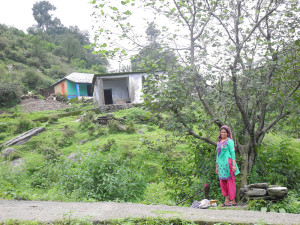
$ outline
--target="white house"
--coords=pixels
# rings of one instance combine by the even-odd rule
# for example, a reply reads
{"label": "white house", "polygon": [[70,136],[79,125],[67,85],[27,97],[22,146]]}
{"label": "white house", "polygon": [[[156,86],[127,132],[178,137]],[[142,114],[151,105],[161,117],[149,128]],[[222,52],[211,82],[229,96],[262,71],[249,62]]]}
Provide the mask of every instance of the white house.
{"label": "white house", "polygon": [[103,105],[112,104],[140,103],[142,102],[142,88],[143,80],[148,74],[141,72],[125,72],[123,73],[99,74],[95,74],[93,80],[92,84],[93,94],[93,99],[95,107],[99,107]]}

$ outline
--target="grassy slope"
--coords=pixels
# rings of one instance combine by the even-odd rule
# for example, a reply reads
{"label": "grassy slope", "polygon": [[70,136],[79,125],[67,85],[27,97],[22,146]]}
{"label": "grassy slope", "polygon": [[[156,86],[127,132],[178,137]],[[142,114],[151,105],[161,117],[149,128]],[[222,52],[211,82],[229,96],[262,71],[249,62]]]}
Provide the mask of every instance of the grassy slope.
{"label": "grassy slope", "polygon": [[[38,122],[35,126],[46,126],[46,131],[37,136],[33,137],[28,143],[18,146],[13,146],[18,150],[18,154],[27,162],[25,172],[49,163],[45,158],[43,151],[44,147],[56,148],[61,155],[66,158],[72,153],[81,153],[85,154],[91,152],[104,149],[105,145],[113,139],[116,143],[116,149],[113,151],[123,151],[134,162],[142,162],[142,166],[141,170],[145,173],[148,184],[143,197],[136,201],[148,204],[164,204],[175,205],[168,194],[170,190],[164,189],[164,179],[162,171],[163,159],[169,154],[173,156],[177,155],[181,162],[188,160],[191,155],[190,151],[187,145],[184,141],[179,141],[175,148],[169,149],[166,140],[173,139],[172,132],[164,130],[153,124],[149,123],[136,123],[136,128],[144,133],[143,134],[122,132],[116,133],[108,133],[97,137],[89,135],[88,130],[83,129],[78,121],[79,116],[68,116],[59,118],[57,122],[51,123],[47,122],[43,123]],[[15,188],[11,188],[11,192],[0,193],[0,196],[7,198],[15,198],[51,200],[59,200],[68,201],[77,200],[68,197],[64,197],[46,188],[33,188],[29,185],[33,178],[25,173],[18,181]],[[17,135],[13,133],[21,117],[31,120],[47,116],[74,111],[81,109],[84,111],[92,108],[92,105],[87,105],[75,104],[68,109],[42,112],[35,112],[24,114],[16,107],[14,117],[0,117],[1,121],[8,124],[10,129],[5,133],[5,138],[0,141],[1,144]],[[267,157],[269,151],[274,152],[274,145],[277,149],[284,140],[289,140],[289,148],[296,152],[295,157],[299,158],[300,152],[300,142],[297,140],[291,140],[283,135],[276,135],[271,133],[266,135],[261,151],[266,151],[265,156]],[[62,146],[58,147],[55,143],[61,139],[63,134],[63,128],[67,125],[76,131],[75,135],[72,139],[72,143],[68,146]],[[130,115],[131,110],[122,110],[113,114],[118,118]],[[272,158],[267,158],[264,165],[272,169],[274,161]],[[78,143],[83,140],[87,140],[83,145]],[[104,130],[108,131],[108,127],[104,127]],[[272,142],[272,146],[267,144]],[[12,174],[11,179],[15,179]],[[274,182],[278,182],[277,178]]]}
{"label": "grassy slope", "polygon": [[[72,139],[72,144],[68,146],[57,147],[59,151],[64,157],[68,157],[72,153],[87,153],[96,149],[103,149],[105,144],[114,139],[116,142],[116,146],[125,151],[134,160],[143,160],[144,168],[148,173],[148,183],[144,198],[138,201],[146,203],[174,204],[169,198],[163,188],[163,182],[157,182],[161,178],[162,155],[168,150],[163,149],[166,138],[171,138],[172,133],[156,126],[152,124],[136,124],[136,129],[142,131],[141,134],[136,132],[131,134],[125,132],[113,133],[109,133],[107,125],[104,128],[109,134],[97,137],[91,137],[88,133],[88,131],[81,128],[78,120],[79,116],[60,117],[57,122],[51,123],[47,122],[43,123],[38,122],[36,126],[42,126],[46,127],[46,131],[36,136],[32,137],[30,141],[22,145],[12,147],[17,149],[20,156],[27,161],[26,166],[29,164],[39,166],[43,163],[47,163],[41,151],[47,146],[54,146],[53,142],[60,140],[63,134],[63,127],[67,125],[77,132]],[[49,116],[69,111],[81,109],[85,110],[91,108],[91,104],[82,108],[78,105],[67,109],[41,112],[21,113],[15,113],[16,118],[6,117],[2,116],[1,120],[5,123],[9,124],[10,128],[5,137],[0,143],[3,143],[17,135],[12,133],[14,129],[21,117],[32,120],[46,116]],[[44,199],[47,194],[47,190],[43,189],[32,189],[29,185],[31,177],[25,175],[18,186],[19,192],[26,192],[26,198],[33,199]],[[172,154],[180,154],[186,151],[186,144],[181,142],[171,150]],[[128,110],[122,110],[115,113],[115,117],[122,117],[127,115]],[[87,140],[83,145],[78,143],[83,140]],[[153,145],[146,145],[147,141],[153,143]],[[165,135],[170,135],[169,137]]]}

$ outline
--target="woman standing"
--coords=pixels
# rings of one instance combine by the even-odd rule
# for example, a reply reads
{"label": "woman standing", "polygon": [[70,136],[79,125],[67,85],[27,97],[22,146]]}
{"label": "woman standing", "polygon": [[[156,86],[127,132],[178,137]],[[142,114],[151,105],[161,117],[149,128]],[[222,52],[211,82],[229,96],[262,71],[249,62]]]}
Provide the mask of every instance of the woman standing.
{"label": "woman standing", "polygon": [[235,175],[239,174],[239,170],[236,163],[234,146],[234,142],[232,139],[232,135],[231,131],[229,127],[224,125],[220,129],[217,145],[216,169],[216,173],[219,175],[220,185],[224,197],[225,195],[225,202],[221,206],[233,206],[237,204],[235,200],[236,194]]}

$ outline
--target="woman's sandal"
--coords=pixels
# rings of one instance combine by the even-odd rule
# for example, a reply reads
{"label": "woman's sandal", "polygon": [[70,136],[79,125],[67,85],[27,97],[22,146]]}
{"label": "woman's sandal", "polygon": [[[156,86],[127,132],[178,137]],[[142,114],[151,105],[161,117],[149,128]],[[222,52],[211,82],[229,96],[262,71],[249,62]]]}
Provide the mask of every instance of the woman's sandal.
{"label": "woman's sandal", "polygon": [[224,207],[229,206],[230,203],[224,203],[220,206]]}
{"label": "woman's sandal", "polygon": [[236,203],[234,204],[230,202],[231,203],[225,203],[227,204],[223,203],[222,206],[223,207],[234,206],[238,205]]}

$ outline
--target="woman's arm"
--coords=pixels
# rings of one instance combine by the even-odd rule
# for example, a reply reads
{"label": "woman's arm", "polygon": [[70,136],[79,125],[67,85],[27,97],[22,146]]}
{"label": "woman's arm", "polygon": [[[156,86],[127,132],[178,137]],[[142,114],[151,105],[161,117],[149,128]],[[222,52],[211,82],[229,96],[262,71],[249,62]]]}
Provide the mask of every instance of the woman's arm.
{"label": "woman's arm", "polygon": [[232,170],[234,174],[236,171],[236,160],[232,160]]}
{"label": "woman's arm", "polygon": [[216,165],[216,172],[218,175],[218,162]]}
{"label": "woman's arm", "polygon": [[231,157],[230,155],[230,157],[232,160],[232,169],[235,174],[236,170],[236,162],[235,153],[234,144],[233,140],[229,139],[231,140],[228,142],[228,144],[230,152]]}

